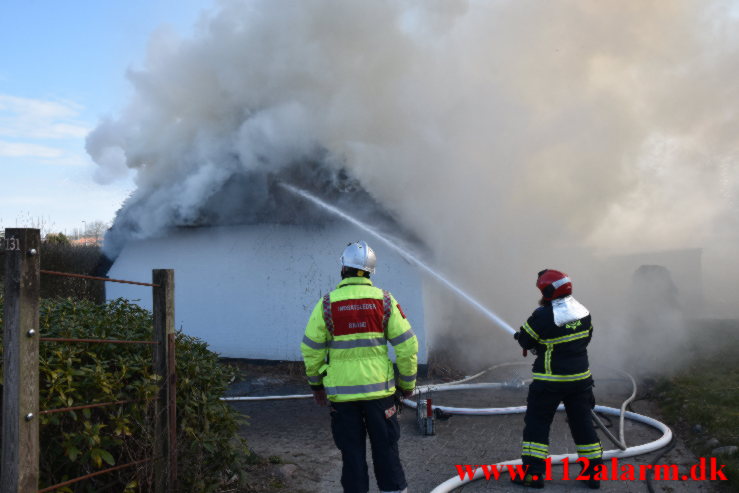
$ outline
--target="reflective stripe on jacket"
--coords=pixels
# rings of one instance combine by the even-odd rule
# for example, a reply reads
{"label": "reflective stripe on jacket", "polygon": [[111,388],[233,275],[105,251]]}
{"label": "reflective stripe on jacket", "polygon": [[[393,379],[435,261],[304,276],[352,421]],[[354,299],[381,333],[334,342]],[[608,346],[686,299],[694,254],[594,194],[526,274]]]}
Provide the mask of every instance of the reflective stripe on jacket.
{"label": "reflective stripe on jacket", "polygon": [[[387,341],[394,346],[399,374],[398,383],[401,388],[409,390],[415,387],[416,380],[418,343],[409,323],[395,299],[390,294],[374,286],[368,278],[355,277],[344,279],[329,295],[330,313],[324,314],[324,300],[319,300],[312,312],[307,325],[301,347],[309,384],[315,388],[325,387],[330,400],[336,402],[379,398],[391,395],[395,392],[395,377],[393,365],[388,356]],[[383,303],[384,292],[388,295],[389,303]],[[389,314],[385,315],[385,308],[389,304]],[[383,326],[387,319],[387,328]]]}
{"label": "reflective stripe on jacket", "polygon": [[535,350],[537,356],[533,365],[533,379],[554,382],[569,382],[583,380],[591,378],[587,350],[593,331],[590,315],[560,326],[555,325],[551,304],[537,309],[522,326],[516,337],[522,348]]}

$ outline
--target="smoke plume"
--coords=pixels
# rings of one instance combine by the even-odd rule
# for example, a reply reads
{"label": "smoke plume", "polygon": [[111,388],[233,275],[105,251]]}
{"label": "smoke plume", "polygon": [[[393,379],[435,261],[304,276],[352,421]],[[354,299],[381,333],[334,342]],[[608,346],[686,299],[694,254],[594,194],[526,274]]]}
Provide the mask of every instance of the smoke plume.
{"label": "smoke plume", "polygon": [[[702,249],[701,309],[708,314],[735,315],[733,302],[722,289],[737,277],[737,262],[727,255],[739,242],[737,155],[739,151],[739,31],[738,12],[731,2],[706,0],[590,2],[586,1],[337,1],[222,0],[202,16],[191,39],[179,39],[165,32],[153,36],[144,66],[128,71],[136,95],[117,117],[102,121],[88,138],[88,152],[99,165],[98,179],[106,183],[134,171],[137,189],[120,210],[109,245],[184,224],[254,220],[279,212],[274,183],[283,179],[323,190],[353,209],[372,201],[421,238],[433,253],[434,265],[515,325],[521,323],[536,304],[535,273],[545,267],[563,269],[575,280],[575,296],[592,309],[594,323],[611,348],[627,350],[640,333],[627,331],[631,300],[626,294],[636,266],[625,272],[610,268],[607,259],[616,254],[689,248]],[[512,351],[504,336],[443,289],[429,289],[427,322],[440,338],[468,334],[479,342],[466,345],[470,361],[484,361],[497,346]],[[361,191],[359,201],[339,182]],[[677,284],[684,295],[694,287]]]}

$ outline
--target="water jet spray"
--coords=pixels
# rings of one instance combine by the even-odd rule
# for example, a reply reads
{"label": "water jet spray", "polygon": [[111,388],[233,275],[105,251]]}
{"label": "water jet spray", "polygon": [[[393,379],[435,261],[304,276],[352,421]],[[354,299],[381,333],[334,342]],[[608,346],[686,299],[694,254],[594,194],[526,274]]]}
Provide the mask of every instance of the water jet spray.
{"label": "water jet spray", "polygon": [[398,253],[404,258],[417,266],[450,289],[465,301],[477,309],[484,315],[502,329],[511,334],[515,334],[516,330],[496,314],[487,308],[474,298],[440,274],[434,270],[418,258],[398,246],[372,227],[360,221],[334,206],[327,203],[306,191],[289,184],[284,183],[278,183],[283,188],[310,201],[316,205],[351,223],[370,234]]}

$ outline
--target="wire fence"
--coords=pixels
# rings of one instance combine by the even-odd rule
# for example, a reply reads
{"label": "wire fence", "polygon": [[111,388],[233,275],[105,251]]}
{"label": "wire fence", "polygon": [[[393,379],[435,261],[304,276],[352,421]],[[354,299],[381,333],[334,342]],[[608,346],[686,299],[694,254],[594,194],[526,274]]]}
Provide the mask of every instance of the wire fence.
{"label": "wire fence", "polygon": [[111,282],[128,284],[145,286],[154,287],[159,287],[159,285],[157,284],[115,279],[109,278],[86,275],[73,273],[69,273],[46,270],[39,270],[40,273],[43,274],[53,275],[63,277],[78,278],[90,280],[98,280],[106,282]]}
{"label": "wire fence", "polygon": [[106,469],[98,471],[76,478],[39,490],[38,493],[47,493],[76,483],[88,479],[101,475],[115,471],[152,462],[154,458],[149,458],[137,461],[126,464],[116,466]]}
{"label": "wire fence", "polygon": [[147,344],[154,345],[161,344],[157,341],[147,341],[125,340],[103,339],[92,339],[70,338],[39,337],[39,341],[46,342],[62,342],[95,343],[126,344]]}
{"label": "wire fence", "polygon": [[[0,481],[0,493],[50,492],[100,475],[157,461],[164,461],[164,467],[155,468],[154,489],[156,493],[175,492],[177,473],[176,450],[176,389],[174,333],[174,274],[173,270],[157,269],[152,272],[152,283],[115,279],[40,269],[39,253],[40,237],[38,229],[5,229],[5,270],[4,365],[2,424],[2,471]],[[144,401],[156,401],[153,452],[151,457],[114,466],[64,481],[39,490],[39,455],[41,451],[38,416],[88,409],[127,405]],[[51,409],[39,410],[39,346],[40,342],[59,344],[122,344],[153,346],[153,367],[161,382],[157,397],[149,399],[128,399],[94,403]],[[39,337],[39,299],[41,275],[68,277],[153,287],[154,340],[93,339],[60,337]]]}

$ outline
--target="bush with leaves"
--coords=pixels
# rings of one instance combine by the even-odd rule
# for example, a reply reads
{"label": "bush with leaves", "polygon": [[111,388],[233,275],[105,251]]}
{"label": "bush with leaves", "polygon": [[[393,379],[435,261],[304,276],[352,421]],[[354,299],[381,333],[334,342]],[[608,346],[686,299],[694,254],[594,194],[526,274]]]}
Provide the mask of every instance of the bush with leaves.
{"label": "bush with leaves", "polygon": [[[112,401],[135,401],[127,404],[40,415],[41,450],[40,465],[41,487],[47,486],[109,467],[152,457],[154,399],[159,389],[158,377],[152,373],[152,345],[69,343],[42,342],[40,350],[40,410],[46,410]],[[236,435],[243,418],[220,399],[235,371],[232,367],[219,364],[217,355],[209,350],[204,342],[179,332],[176,336],[177,377],[178,491],[198,492],[217,491],[241,475],[248,450],[245,441]],[[55,299],[40,301],[40,332],[45,337],[153,340],[152,313],[121,299],[100,306],[84,300]],[[98,476],[56,491],[150,491],[155,470],[161,470],[161,463],[155,462],[137,468],[123,469]],[[0,296],[0,322],[3,301]]]}

